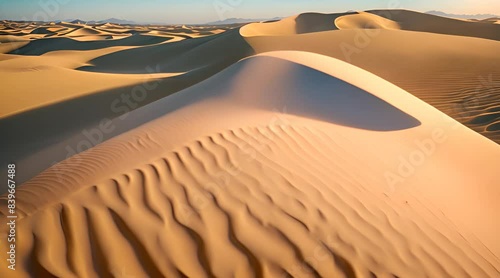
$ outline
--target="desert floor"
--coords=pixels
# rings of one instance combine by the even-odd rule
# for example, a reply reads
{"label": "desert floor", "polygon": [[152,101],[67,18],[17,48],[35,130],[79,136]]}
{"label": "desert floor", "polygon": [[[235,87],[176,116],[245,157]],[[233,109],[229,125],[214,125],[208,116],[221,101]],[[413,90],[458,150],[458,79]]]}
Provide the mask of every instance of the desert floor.
{"label": "desert floor", "polygon": [[[0,167],[16,162],[16,236],[16,271],[9,270],[5,258],[0,262],[0,277],[477,277],[500,277],[500,202],[500,27],[497,20],[471,21],[450,19],[404,10],[375,10],[335,14],[306,13],[276,21],[224,26],[145,26],[112,24],[0,22],[0,69],[2,88],[0,92]],[[8,212],[7,183],[0,184],[0,258],[7,256]],[[7,172],[2,170],[0,178],[7,181]]]}

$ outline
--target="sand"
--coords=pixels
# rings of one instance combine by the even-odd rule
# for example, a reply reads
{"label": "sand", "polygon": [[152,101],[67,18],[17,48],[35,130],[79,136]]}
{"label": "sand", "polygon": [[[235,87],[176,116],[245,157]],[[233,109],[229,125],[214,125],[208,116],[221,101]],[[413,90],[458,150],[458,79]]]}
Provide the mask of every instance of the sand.
{"label": "sand", "polygon": [[[14,92],[0,96],[13,104],[1,106],[0,129],[14,131],[1,145],[13,146],[2,151],[17,164],[22,185],[17,190],[17,255],[16,272],[0,267],[0,277],[451,277],[497,277],[500,270],[500,251],[498,211],[500,150],[495,109],[500,103],[498,96],[498,40],[486,39],[481,27],[471,27],[475,35],[446,33],[441,29],[423,32],[429,16],[412,13],[411,24],[400,19],[377,16],[379,11],[325,15],[309,13],[270,23],[254,23],[222,32],[223,27],[139,26],[128,28],[162,38],[177,31],[183,37],[151,44],[98,46],[89,43],[84,50],[53,48],[42,54],[0,54],[0,70]],[[146,97],[127,110],[111,110],[109,104],[138,88],[146,88]],[[341,47],[342,43],[354,45],[357,35],[370,29],[370,43],[348,57]],[[85,30],[107,29],[116,33],[129,27],[111,25],[90,27],[66,23],[66,28]],[[473,98],[474,105],[464,107],[467,117],[449,108],[458,101]],[[7,194],[0,197],[0,220],[7,219]],[[479,89],[473,77],[487,75],[485,85]],[[24,32],[42,27],[32,24],[12,29]],[[50,38],[34,39],[16,49],[29,51],[27,46]],[[0,226],[2,243],[8,231]],[[7,245],[1,244],[0,252],[5,255]]]}

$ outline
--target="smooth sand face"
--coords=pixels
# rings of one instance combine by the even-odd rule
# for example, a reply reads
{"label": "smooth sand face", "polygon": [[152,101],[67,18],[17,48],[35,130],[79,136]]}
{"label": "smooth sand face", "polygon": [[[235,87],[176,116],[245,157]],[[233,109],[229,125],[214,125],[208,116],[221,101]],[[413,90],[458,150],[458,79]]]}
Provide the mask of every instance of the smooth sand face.
{"label": "smooth sand face", "polygon": [[[498,41],[460,34],[452,36],[418,31],[418,13],[406,21],[373,12],[325,15],[305,14],[271,23],[255,23],[227,32],[224,27],[157,26],[123,26],[111,24],[96,26],[68,23],[46,25],[4,23],[3,29],[22,37],[32,32],[78,34],[78,43],[67,35],[53,44],[44,42],[53,38],[30,40],[17,48],[18,54],[0,54],[0,70],[17,93],[0,96],[17,104],[2,106],[1,128],[22,124],[25,132],[12,135],[8,155],[15,159],[26,180],[17,190],[18,236],[16,273],[0,268],[0,277],[288,277],[389,277],[496,277],[500,269],[500,252],[498,211],[500,150],[495,131],[495,109],[500,103],[496,93]],[[112,102],[146,89],[145,98],[114,112]],[[476,105],[465,107],[468,117],[448,110],[457,101],[472,98]],[[491,73],[491,86],[476,89],[472,76]],[[1,219],[7,215],[7,196],[0,197]],[[339,45],[345,44],[360,48],[348,57]],[[361,33],[371,38],[364,48],[355,44]],[[119,44],[102,45],[100,37],[113,33],[113,38],[104,39]],[[421,25],[426,27],[427,15],[422,15]],[[60,49],[76,45],[87,49]],[[3,239],[8,229],[0,226]],[[8,252],[2,243],[0,253]]]}

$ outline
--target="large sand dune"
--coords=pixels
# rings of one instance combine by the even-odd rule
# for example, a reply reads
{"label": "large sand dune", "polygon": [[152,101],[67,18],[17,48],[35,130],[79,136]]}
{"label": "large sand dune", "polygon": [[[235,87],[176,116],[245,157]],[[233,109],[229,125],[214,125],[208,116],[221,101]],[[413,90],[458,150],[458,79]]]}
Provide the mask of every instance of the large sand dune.
{"label": "large sand dune", "polygon": [[[391,28],[371,29],[352,29],[310,33],[293,36],[255,36],[246,32],[254,32],[257,27],[250,23],[240,31],[257,53],[276,50],[298,50],[319,53],[344,60],[378,75],[406,90],[451,116],[462,123],[500,144],[500,115],[497,110],[500,105],[500,71],[499,41],[460,36],[453,36],[422,32],[415,32],[396,30],[385,30]],[[351,27],[359,25],[360,15],[346,15],[345,18],[339,17],[336,22],[347,27],[348,23],[340,20],[350,21]],[[378,21],[371,25],[382,24]]]}
{"label": "large sand dune", "polygon": [[[4,134],[1,165],[17,162],[19,186],[17,192],[17,269],[14,273],[1,264],[0,277],[424,277],[497,277],[500,273],[500,251],[498,211],[500,150],[498,42],[490,31],[495,24],[441,19],[407,11],[373,11],[341,14],[304,14],[279,21],[238,26],[127,26],[108,24],[57,23],[52,24],[3,22],[0,31],[6,42],[0,55],[0,71],[9,90],[0,94],[0,133]],[[0,253],[6,253],[7,224],[0,226]],[[0,219],[7,219],[7,195],[0,196]],[[113,108],[113,103],[123,104],[124,95],[131,103]],[[446,30],[466,26],[460,34]],[[139,102],[132,95],[144,89]],[[369,39],[367,44],[359,44],[361,35]],[[471,25],[452,25],[460,21]],[[110,34],[118,38],[101,39]]]}

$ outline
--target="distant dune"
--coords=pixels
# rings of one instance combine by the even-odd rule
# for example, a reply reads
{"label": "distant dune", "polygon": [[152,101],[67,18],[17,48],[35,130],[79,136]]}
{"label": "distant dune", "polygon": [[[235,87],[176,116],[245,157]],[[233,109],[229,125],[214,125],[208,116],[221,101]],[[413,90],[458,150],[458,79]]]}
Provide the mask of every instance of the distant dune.
{"label": "distant dune", "polygon": [[[1,96],[0,109],[1,167],[15,161],[18,172],[16,272],[0,267],[0,277],[498,277],[500,269],[498,166],[500,162],[500,90],[499,26],[493,23],[464,21],[401,10],[379,10],[330,14],[305,13],[273,22],[212,26],[122,26],[110,23],[85,25],[78,23],[53,24],[4,22],[0,26],[0,72],[9,91]],[[0,219],[6,222],[8,211],[7,194],[0,196]],[[1,225],[0,236],[6,238],[9,226]],[[2,243],[0,250],[5,255],[9,247]]]}

